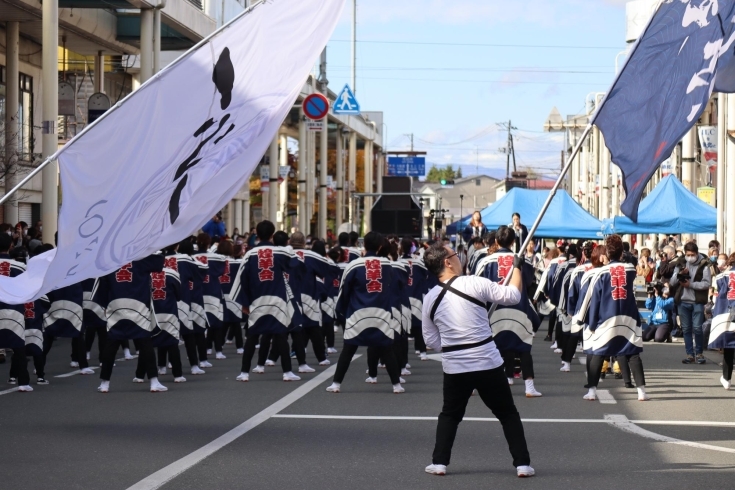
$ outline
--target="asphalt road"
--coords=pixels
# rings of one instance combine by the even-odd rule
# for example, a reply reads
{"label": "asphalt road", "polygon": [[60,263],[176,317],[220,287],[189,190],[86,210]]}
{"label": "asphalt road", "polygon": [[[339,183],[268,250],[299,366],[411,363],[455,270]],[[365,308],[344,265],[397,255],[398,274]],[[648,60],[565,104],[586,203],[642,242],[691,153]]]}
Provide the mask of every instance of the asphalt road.
{"label": "asphalt road", "polygon": [[[682,365],[683,344],[646,345],[642,355],[651,402],[638,402],[635,390],[624,389],[623,382],[609,377],[598,388],[609,391],[615,403],[585,402],[583,366],[576,360],[571,373],[560,373],[558,358],[538,336],[534,352],[537,387],[543,398],[526,399],[521,379],[512,388],[524,425],[536,478],[518,480],[499,425],[478,397],[472,399],[459,430],[447,477],[427,476],[422,469],[431,462],[436,417],[441,407],[441,363],[433,360],[422,362],[411,353],[412,375],[407,379],[405,395],[393,395],[387,375],[380,372],[378,385],[365,384],[366,355],[355,359],[339,394],[326,393],[332,370],[303,375],[301,382],[283,383],[279,365],[260,375],[251,374],[250,383],[236,382],[240,361],[232,344],[224,348],[229,359],[216,361],[203,377],[187,375],[187,383],[174,384],[170,374],[160,378],[170,389],[167,393],[149,393],[146,384],[132,384],[135,361],[117,361],[109,394],[97,394],[98,375],[54,377],[75,371],[69,367],[70,342],[58,341],[50,355],[47,372],[51,384],[26,393],[0,391],[0,488],[53,489],[103,489],[153,488],[176,489],[349,489],[518,488],[568,489],[589,486],[604,488],[687,489],[691,488],[726,489],[735,488],[735,392],[724,391],[719,383],[719,353],[707,352],[707,365]],[[8,362],[0,370],[7,377]]]}

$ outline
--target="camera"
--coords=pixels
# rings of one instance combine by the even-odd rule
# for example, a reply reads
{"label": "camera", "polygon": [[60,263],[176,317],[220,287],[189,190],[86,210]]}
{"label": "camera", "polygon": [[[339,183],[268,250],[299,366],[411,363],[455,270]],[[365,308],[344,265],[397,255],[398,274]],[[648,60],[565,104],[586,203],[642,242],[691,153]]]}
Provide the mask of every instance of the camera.
{"label": "camera", "polygon": [[662,293],[664,286],[662,283],[658,282],[656,283],[652,283],[648,285],[646,291],[648,295],[654,295],[654,292],[657,292],[659,296],[663,294]]}
{"label": "camera", "polygon": [[678,278],[679,282],[689,282],[691,278],[689,272],[681,272],[680,274],[679,272]]}

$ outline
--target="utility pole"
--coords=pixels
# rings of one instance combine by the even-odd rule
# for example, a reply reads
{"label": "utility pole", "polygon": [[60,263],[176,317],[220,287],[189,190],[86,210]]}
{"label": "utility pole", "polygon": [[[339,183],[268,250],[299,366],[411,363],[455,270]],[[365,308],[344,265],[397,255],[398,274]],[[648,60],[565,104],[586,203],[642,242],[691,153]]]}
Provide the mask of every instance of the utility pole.
{"label": "utility pole", "polygon": [[479,175],[479,148],[476,144],[476,174],[474,175]]}
{"label": "utility pole", "polygon": [[351,82],[353,93],[356,93],[356,34],[357,12],[357,0],[353,0],[352,19],[351,49]]}
{"label": "utility pole", "polygon": [[412,133],[408,134],[405,135],[410,139],[410,151],[413,152],[414,150],[414,134]]}
{"label": "utility pole", "polygon": [[513,167],[514,171],[517,171],[512,130],[518,129],[512,126],[511,120],[509,120],[507,124],[505,123],[497,123],[498,126],[502,128],[507,130],[508,134],[507,142],[505,148],[502,148],[499,150],[506,154],[506,179],[509,179],[511,175],[510,172],[510,161],[512,155],[513,161]]}

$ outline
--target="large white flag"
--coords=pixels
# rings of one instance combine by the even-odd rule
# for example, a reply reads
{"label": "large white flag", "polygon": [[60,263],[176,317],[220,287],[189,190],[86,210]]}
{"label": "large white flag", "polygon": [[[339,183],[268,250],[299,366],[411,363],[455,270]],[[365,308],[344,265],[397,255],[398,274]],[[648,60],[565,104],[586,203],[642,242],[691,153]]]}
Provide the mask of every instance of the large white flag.
{"label": "large white flag", "polygon": [[179,241],[198,229],[231,199],[247,181],[295,101],[312,66],[334,30],[344,5],[344,0],[268,0],[258,5],[139,89],[97,125],[62,149],[59,161],[64,200],[59,219],[59,249],[30,260],[27,272],[16,278],[0,277],[0,300],[10,303],[28,302],[50,290],[109,273],[124,264]]}

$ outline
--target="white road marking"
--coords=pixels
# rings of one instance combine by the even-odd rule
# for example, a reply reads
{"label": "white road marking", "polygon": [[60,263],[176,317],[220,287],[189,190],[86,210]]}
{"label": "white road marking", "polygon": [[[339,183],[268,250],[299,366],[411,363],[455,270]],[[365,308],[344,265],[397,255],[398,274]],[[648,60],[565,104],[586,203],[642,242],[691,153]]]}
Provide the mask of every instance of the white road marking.
{"label": "white road marking", "polygon": [[[71,372],[59,375],[53,376],[56,378],[64,378],[73,376],[77,375],[81,373],[81,370],[76,370]],[[99,367],[92,367],[90,368],[94,370],[99,369]]]}
{"label": "white road marking", "polygon": [[[292,419],[311,419],[334,420],[365,420],[408,421],[437,421],[437,416],[378,416],[356,415],[325,415],[303,414],[276,414],[271,418]],[[735,428],[735,422],[697,421],[647,420],[630,420],[631,423],[642,425],[698,426],[725,427]],[[611,424],[610,420],[604,419],[527,419],[523,418],[521,422],[528,423],[596,423]],[[498,422],[497,418],[469,417],[465,417],[462,421],[479,422]]]}
{"label": "white road marking", "polygon": [[609,390],[597,390],[597,395],[598,399],[601,404],[617,404],[617,402]]}
{"label": "white road marking", "polygon": [[5,395],[14,392],[18,391],[18,387],[16,387],[2,391],[0,391],[0,395]]}
{"label": "white road marking", "polygon": [[735,454],[735,449],[716,446],[677,439],[652,432],[639,427],[629,420],[623,415],[605,415],[605,419],[613,426],[618,428],[626,432],[634,434],[646,438],[661,442],[696,448]]}
{"label": "white road marking", "polygon": [[[336,363],[312,379],[304,383],[287,395],[238,426],[197,450],[154,473],[128,488],[128,490],[153,490],[161,487],[182,473],[258,426],[306,395],[332,376],[336,368]],[[362,355],[354,355],[353,361]]]}

